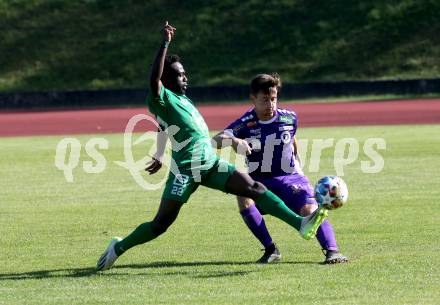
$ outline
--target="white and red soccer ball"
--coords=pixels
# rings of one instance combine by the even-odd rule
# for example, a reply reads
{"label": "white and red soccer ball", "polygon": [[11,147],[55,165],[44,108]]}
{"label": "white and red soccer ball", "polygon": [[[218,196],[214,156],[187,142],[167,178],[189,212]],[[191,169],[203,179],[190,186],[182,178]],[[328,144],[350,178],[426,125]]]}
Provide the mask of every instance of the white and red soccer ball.
{"label": "white and red soccer ball", "polygon": [[336,176],[323,176],[317,183],[315,187],[315,197],[318,203],[324,207],[330,210],[339,208],[347,202],[348,196],[348,189],[346,183],[340,177]]}

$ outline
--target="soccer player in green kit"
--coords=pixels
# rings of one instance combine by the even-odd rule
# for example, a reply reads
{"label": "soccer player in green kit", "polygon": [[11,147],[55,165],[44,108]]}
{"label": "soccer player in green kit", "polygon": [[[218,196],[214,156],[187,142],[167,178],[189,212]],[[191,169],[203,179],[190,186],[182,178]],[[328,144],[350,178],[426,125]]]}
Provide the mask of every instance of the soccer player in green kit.
{"label": "soccer player in green kit", "polygon": [[[200,114],[185,94],[187,87],[187,77],[184,69],[177,56],[166,56],[167,50],[176,29],[166,22],[162,31],[163,35],[163,40],[152,66],[150,76],[150,91],[147,101],[150,112],[153,113],[171,141],[173,152],[170,173],[165,187],[157,214],[152,221],[141,224],[133,232],[123,239],[114,236],[108,246],[97,262],[97,270],[103,271],[109,269],[120,255],[134,246],[148,242],[163,234],[175,220],[182,206],[200,184],[218,190],[236,195],[250,198],[263,208],[265,212],[282,220],[298,230],[303,238],[309,239],[315,235],[318,228],[327,216],[327,211],[321,208],[306,217],[301,217],[290,210],[281,199],[271,192],[262,184],[253,180],[248,174],[237,171],[234,166],[217,157],[212,147],[209,131],[205,122]],[[160,159],[155,159],[146,170],[153,174],[161,167]]]}

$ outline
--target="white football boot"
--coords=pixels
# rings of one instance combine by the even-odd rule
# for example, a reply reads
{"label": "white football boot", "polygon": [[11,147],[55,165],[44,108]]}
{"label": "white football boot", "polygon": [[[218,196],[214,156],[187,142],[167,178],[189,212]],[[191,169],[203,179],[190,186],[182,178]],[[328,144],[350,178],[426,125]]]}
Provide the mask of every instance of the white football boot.
{"label": "white football boot", "polygon": [[301,225],[300,231],[300,235],[305,239],[308,240],[315,236],[317,231],[319,227],[326,218],[328,215],[328,210],[322,207],[320,207],[317,209],[311,214],[303,218]]}
{"label": "white football boot", "polygon": [[118,237],[113,237],[108,245],[106,249],[97,262],[96,268],[98,271],[102,271],[110,269],[118,257],[118,256],[115,252],[114,248],[116,243],[122,240],[122,238]]}

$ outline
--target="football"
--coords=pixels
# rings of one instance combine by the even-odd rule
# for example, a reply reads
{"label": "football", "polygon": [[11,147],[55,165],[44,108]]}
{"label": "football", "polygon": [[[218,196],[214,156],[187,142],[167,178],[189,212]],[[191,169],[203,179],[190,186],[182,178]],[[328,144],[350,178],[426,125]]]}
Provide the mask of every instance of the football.
{"label": "football", "polygon": [[348,196],[348,189],[346,184],[343,179],[337,176],[323,176],[317,183],[315,187],[315,197],[318,203],[324,207],[330,210],[336,209],[342,206],[347,202]]}

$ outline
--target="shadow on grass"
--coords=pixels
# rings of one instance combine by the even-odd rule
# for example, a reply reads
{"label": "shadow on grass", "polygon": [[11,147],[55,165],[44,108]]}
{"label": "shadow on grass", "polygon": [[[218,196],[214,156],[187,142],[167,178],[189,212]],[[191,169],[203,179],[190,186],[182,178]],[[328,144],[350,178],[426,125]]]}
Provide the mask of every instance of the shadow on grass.
{"label": "shadow on grass", "polygon": [[[22,280],[35,279],[58,278],[76,278],[96,276],[109,276],[132,275],[154,275],[158,276],[171,275],[186,275],[193,278],[210,278],[221,277],[240,276],[255,272],[254,270],[231,271],[225,270],[214,271],[208,270],[197,270],[197,267],[210,266],[245,265],[252,265],[266,267],[266,265],[259,265],[253,262],[230,262],[226,261],[208,262],[185,262],[164,261],[159,262],[140,264],[132,264],[118,265],[112,268],[112,270],[125,269],[158,269],[182,267],[196,267],[186,271],[185,270],[155,273],[142,273],[138,274],[128,273],[107,273],[97,272],[94,267],[84,268],[59,269],[35,271],[16,273],[0,273],[0,281],[5,280]],[[321,263],[313,262],[294,262],[287,261],[269,265],[268,267],[285,264],[313,264],[318,265]]]}

